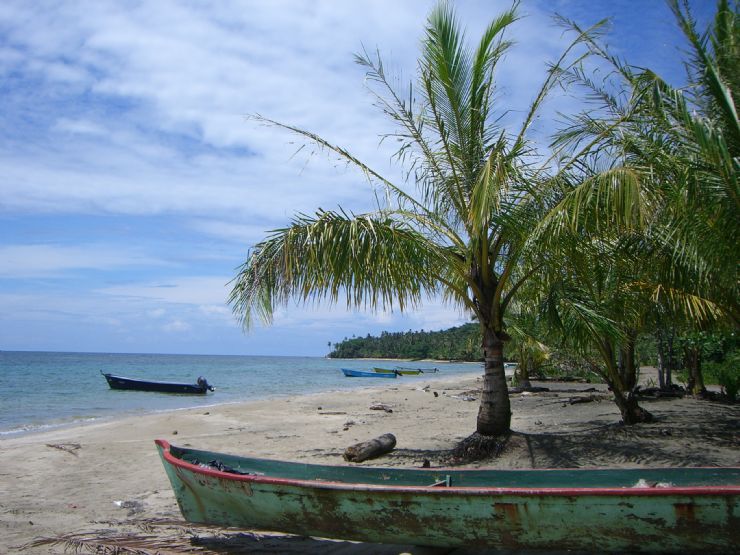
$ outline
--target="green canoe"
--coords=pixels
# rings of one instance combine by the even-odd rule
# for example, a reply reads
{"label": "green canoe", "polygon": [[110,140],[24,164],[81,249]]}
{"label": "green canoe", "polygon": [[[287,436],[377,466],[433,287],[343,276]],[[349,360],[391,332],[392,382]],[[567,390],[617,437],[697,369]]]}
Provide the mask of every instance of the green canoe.
{"label": "green canoe", "polygon": [[312,465],[241,457],[173,446],[162,440],[155,441],[183,515],[189,522],[359,541],[453,547],[458,546],[516,549],[724,553],[735,552],[740,542],[740,468],[489,470],[411,469]]}
{"label": "green canoe", "polygon": [[405,370],[395,369],[388,369],[384,368],[374,367],[373,370],[376,373],[386,374],[407,375],[419,375],[423,372],[420,370],[413,370],[409,369]]}

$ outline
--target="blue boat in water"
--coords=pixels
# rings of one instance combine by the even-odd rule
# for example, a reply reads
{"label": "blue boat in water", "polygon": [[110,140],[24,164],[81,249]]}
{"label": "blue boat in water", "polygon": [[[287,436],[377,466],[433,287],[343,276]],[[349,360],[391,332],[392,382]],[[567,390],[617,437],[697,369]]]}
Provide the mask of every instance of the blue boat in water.
{"label": "blue boat in water", "polygon": [[396,372],[390,373],[378,373],[371,371],[365,371],[343,368],[342,367],[342,371],[346,377],[354,377],[377,378],[396,378],[397,376]]}

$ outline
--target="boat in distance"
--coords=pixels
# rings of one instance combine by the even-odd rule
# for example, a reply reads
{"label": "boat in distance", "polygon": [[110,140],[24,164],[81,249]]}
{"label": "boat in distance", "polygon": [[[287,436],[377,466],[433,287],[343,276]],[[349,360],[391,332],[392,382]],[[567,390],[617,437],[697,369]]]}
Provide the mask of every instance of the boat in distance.
{"label": "boat in distance", "polygon": [[343,368],[341,370],[346,377],[354,377],[377,378],[396,378],[398,374],[394,373],[378,373],[371,371],[366,371]]}
{"label": "boat in distance", "polygon": [[419,375],[424,372],[419,369],[414,370],[412,369],[390,369],[374,367],[372,372],[383,374],[409,375]]}
{"label": "boat in distance", "polygon": [[396,366],[395,368],[399,371],[403,372],[406,371],[417,371],[421,373],[438,373],[439,369],[435,367],[433,368],[412,368],[408,367]]}
{"label": "boat in distance", "polygon": [[122,390],[130,390],[182,394],[206,394],[209,390],[213,391],[214,387],[208,384],[207,380],[203,377],[198,377],[196,384],[143,380],[119,376],[108,373],[102,373],[108,383],[111,389]]}
{"label": "boat in distance", "polygon": [[250,458],[174,446],[163,440],[155,442],[184,519],[194,523],[358,541],[449,547],[565,550],[607,552],[619,551],[735,553],[740,537],[740,467],[716,468],[480,470],[379,468],[360,466],[328,466]]}

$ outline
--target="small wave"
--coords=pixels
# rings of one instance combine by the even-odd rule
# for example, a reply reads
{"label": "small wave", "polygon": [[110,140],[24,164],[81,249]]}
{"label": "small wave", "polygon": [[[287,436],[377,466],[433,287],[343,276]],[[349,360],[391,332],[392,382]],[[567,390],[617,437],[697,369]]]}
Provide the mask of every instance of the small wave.
{"label": "small wave", "polygon": [[91,423],[99,420],[99,417],[88,417],[59,422],[55,422],[39,424],[28,424],[6,430],[0,430],[0,439],[22,436],[23,435],[55,430],[78,425]]}

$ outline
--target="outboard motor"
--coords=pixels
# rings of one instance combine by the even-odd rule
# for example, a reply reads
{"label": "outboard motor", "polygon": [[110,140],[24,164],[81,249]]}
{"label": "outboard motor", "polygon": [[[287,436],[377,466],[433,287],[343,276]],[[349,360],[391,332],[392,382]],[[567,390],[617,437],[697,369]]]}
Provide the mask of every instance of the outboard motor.
{"label": "outboard motor", "polygon": [[204,377],[200,376],[197,380],[197,384],[202,387],[204,387],[210,391],[214,391],[214,387],[210,386],[207,381]]}

